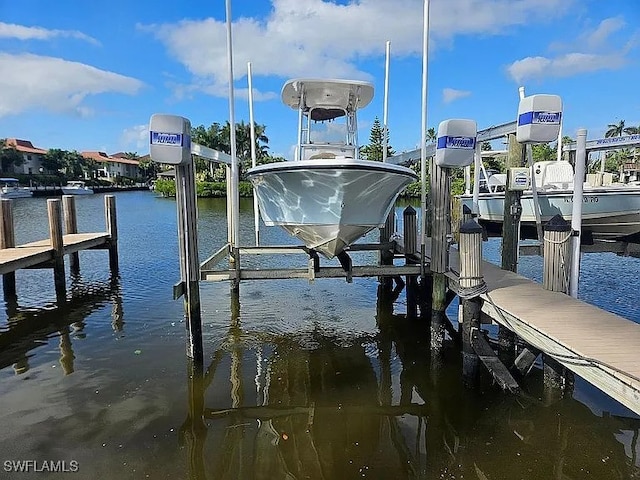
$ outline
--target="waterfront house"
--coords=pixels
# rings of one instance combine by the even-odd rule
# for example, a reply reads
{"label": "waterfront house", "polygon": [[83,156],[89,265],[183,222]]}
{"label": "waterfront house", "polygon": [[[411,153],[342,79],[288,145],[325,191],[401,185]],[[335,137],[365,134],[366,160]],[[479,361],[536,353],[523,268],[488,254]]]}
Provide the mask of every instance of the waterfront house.
{"label": "waterfront house", "polygon": [[33,146],[32,141],[14,138],[7,138],[5,144],[6,148],[12,148],[19,152],[25,161],[20,165],[12,165],[10,168],[11,171],[5,173],[22,174],[35,174],[40,173],[40,169],[42,166],[42,160],[47,151],[47,150]]}
{"label": "waterfront house", "polygon": [[112,155],[99,151],[85,151],[80,153],[84,158],[95,161],[98,164],[97,173],[98,178],[113,182],[118,178],[123,177],[138,180],[142,177],[139,165],[139,160],[127,158],[124,153],[119,153]]}

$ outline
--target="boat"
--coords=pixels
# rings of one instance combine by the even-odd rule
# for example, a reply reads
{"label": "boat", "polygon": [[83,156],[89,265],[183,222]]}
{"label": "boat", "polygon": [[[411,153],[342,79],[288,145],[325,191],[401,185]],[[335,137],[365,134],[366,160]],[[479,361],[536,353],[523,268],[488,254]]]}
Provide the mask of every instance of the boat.
{"label": "boat", "polygon": [[[602,185],[601,181],[583,182],[582,228],[581,235],[597,240],[619,240],[640,243],[640,185],[617,183]],[[532,170],[535,181],[542,225],[558,213],[567,221],[571,221],[573,204],[574,173],[573,166],[567,160],[534,162]],[[488,177],[486,193],[480,190],[478,204],[479,222],[485,226],[489,232],[500,232],[502,226],[504,210],[504,184],[507,176],[499,174]],[[533,192],[529,190],[523,192],[521,199],[522,210],[521,221],[522,234],[526,238],[536,238],[536,222],[533,197]],[[461,195],[462,203],[472,209],[473,201],[472,195]]]}
{"label": "boat", "polygon": [[357,136],[357,110],[369,104],[373,97],[373,84],[363,81],[341,80],[295,79],[285,83],[282,92],[282,100],[288,106],[298,111],[298,140],[294,160],[257,166],[249,170],[247,174],[255,190],[262,219],[267,226],[279,226],[302,241],[308,249],[318,252],[330,259],[341,254],[350,245],[374,228],[383,225],[400,192],[410,183],[417,180],[417,175],[407,167],[380,162],[359,159]]}
{"label": "boat", "polygon": [[68,195],[81,195],[92,194],[95,192],[89,187],[87,187],[84,181],[69,181],[66,185],[62,187],[63,194]]}
{"label": "boat", "polygon": [[32,193],[29,187],[20,187],[18,179],[14,178],[0,178],[0,198],[5,199],[25,198],[32,197]]}

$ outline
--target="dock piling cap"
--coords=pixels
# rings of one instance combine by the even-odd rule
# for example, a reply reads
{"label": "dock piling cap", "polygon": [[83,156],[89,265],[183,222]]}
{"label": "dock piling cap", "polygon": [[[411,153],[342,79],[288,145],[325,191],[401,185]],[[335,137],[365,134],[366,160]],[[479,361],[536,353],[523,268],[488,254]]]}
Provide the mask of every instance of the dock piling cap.
{"label": "dock piling cap", "polygon": [[567,232],[571,230],[571,226],[569,222],[564,219],[560,214],[557,214],[549,220],[543,227],[544,231]]}
{"label": "dock piling cap", "polygon": [[461,234],[465,234],[482,233],[483,231],[482,227],[474,220],[469,220],[462,224],[459,231]]}

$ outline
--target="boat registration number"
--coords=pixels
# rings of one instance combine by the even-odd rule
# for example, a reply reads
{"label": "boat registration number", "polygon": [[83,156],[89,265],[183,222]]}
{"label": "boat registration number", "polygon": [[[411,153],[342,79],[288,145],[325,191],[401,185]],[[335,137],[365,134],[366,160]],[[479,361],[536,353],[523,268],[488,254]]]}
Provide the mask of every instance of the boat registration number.
{"label": "boat registration number", "polygon": [[[597,196],[583,196],[583,203],[598,203],[599,201],[599,197]],[[564,201],[566,202],[564,203],[573,203],[573,198],[572,196],[570,197],[565,197]]]}

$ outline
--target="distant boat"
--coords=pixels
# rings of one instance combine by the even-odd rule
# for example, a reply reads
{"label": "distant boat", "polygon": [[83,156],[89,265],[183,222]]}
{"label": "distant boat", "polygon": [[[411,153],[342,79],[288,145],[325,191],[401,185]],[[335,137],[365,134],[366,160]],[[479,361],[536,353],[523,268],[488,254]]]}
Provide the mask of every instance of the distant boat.
{"label": "distant boat", "polygon": [[62,187],[62,192],[66,195],[81,195],[92,194],[95,192],[91,188],[86,186],[85,182],[81,181],[69,181],[66,185]]}
{"label": "distant boat", "polygon": [[373,85],[367,82],[346,80],[315,80],[298,79],[289,81],[283,86],[282,101],[299,112],[296,160],[266,164],[249,169],[248,176],[256,192],[262,218],[267,226],[280,226],[299,239],[310,249],[318,252],[329,258],[340,255],[347,247],[368,232],[384,223],[399,193],[410,183],[417,180],[417,175],[409,168],[382,162],[359,160],[358,155],[356,111],[370,103],[373,96]]}
{"label": "distant boat", "polygon": [[[583,191],[582,220],[582,232],[591,235],[593,239],[604,240],[622,240],[640,243],[640,185],[615,184],[595,186],[584,182]],[[550,220],[554,215],[559,214],[567,221],[571,221],[573,205],[574,170],[568,161],[544,161],[534,163],[533,168],[542,224]],[[489,177],[486,183],[488,192],[480,190],[478,204],[479,214],[478,221],[492,231],[499,231],[502,227],[504,211],[504,186],[506,175],[497,174]],[[536,221],[532,190],[524,191],[521,200],[522,209],[521,224],[524,236],[534,238]],[[462,203],[472,209],[473,199],[472,195],[462,195]]]}
{"label": "distant boat", "polygon": [[20,187],[18,179],[12,178],[0,178],[0,198],[4,199],[25,198],[32,197],[32,191],[27,187]]}

